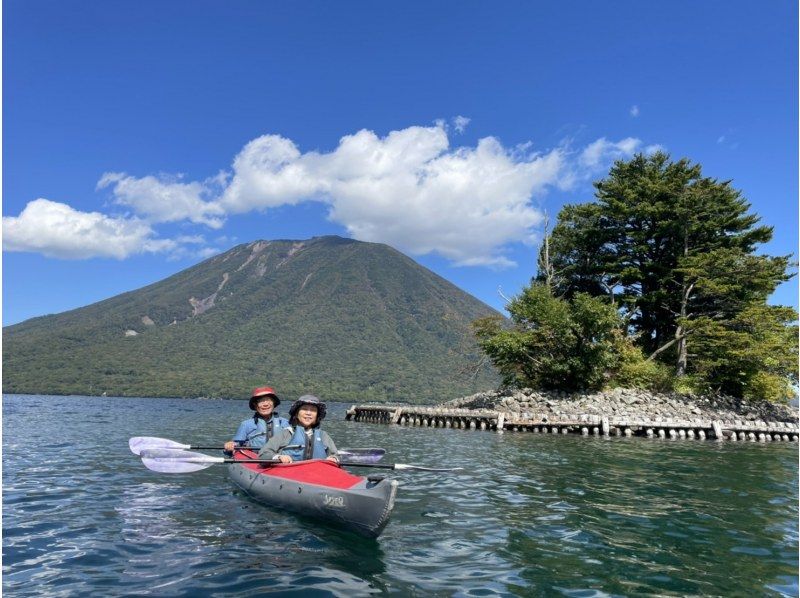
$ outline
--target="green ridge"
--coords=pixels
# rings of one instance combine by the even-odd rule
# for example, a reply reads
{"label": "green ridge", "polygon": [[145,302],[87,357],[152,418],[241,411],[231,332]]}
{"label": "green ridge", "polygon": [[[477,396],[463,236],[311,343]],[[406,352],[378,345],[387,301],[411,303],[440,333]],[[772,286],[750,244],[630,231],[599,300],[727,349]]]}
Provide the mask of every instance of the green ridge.
{"label": "green ridge", "polygon": [[497,312],[389,246],[332,237],[319,237],[304,241],[258,241],[241,245],[161,281],[76,310],[29,320],[3,329],[3,393],[82,394],[121,396],[244,397],[253,386],[268,383],[290,398],[309,391],[338,400],[398,400],[421,403],[437,401],[494,387],[499,379],[493,370],[483,370],[473,379],[468,368],[480,358],[469,328],[471,320]]}

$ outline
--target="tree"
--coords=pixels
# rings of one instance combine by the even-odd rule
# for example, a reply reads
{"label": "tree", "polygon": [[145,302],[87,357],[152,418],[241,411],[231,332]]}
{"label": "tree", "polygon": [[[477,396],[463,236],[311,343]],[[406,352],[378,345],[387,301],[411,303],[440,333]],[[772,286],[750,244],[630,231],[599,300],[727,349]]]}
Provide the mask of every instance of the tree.
{"label": "tree", "polygon": [[694,371],[705,389],[740,397],[784,401],[794,396],[794,387],[798,382],[797,362],[798,344],[797,328],[793,323],[798,316],[794,309],[781,306],[771,306],[763,302],[752,301],[745,304],[742,309],[725,318],[700,317],[692,323]]}
{"label": "tree", "polygon": [[554,297],[546,285],[534,282],[511,300],[507,308],[511,317],[511,326],[507,326],[501,317],[491,317],[477,320],[473,325],[479,345],[502,375],[505,383],[510,385],[569,390],[602,388],[618,365],[618,352],[615,346],[618,340],[621,320],[617,310],[606,301],[581,292],[569,300]]}
{"label": "tree", "polygon": [[[621,309],[637,342],[651,358],[672,363],[677,376],[695,372],[714,377],[729,369],[692,367],[691,360],[701,352],[690,345],[704,331],[707,351],[715,344],[709,340],[723,330],[737,330],[740,315],[747,310],[775,320],[773,313],[761,308],[779,283],[789,279],[789,256],[755,256],[757,245],[771,240],[772,228],[758,225],[759,217],[749,212],[750,206],[730,182],[703,177],[700,166],[683,159],[673,163],[667,154],[659,152],[650,156],[638,155],[627,162],[617,161],[606,178],[595,183],[597,202],[565,206],[560,213],[548,247],[555,294],[568,298],[584,292],[597,297],[604,296]],[[784,326],[793,320],[780,313]],[[749,337],[753,344],[758,336],[751,332]],[[745,386],[735,386],[741,394]],[[791,370],[779,375],[792,376]]]}

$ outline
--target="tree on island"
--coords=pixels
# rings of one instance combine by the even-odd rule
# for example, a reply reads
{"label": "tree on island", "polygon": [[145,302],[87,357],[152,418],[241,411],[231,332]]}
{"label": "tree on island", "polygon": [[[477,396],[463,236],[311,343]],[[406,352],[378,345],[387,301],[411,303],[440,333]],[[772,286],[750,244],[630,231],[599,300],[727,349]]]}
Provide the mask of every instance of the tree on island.
{"label": "tree on island", "polygon": [[[676,385],[686,390],[723,392],[735,396],[781,400],[790,397],[797,382],[797,314],[793,308],[767,305],[767,299],[780,283],[789,279],[790,256],[756,255],[757,246],[772,239],[772,227],[758,226],[759,216],[749,213],[749,205],[729,182],[703,177],[700,166],[683,159],[672,163],[668,155],[661,152],[616,162],[606,178],[595,183],[596,202],[564,206],[540,251],[537,278],[509,305],[512,327],[504,327],[499,321],[481,320],[475,327],[479,343],[509,383],[550,387],[560,374],[563,388],[597,388],[604,385],[638,385],[656,389]],[[590,304],[602,333],[589,326],[573,326],[565,337],[564,318],[555,313],[583,314]],[[585,347],[610,346],[606,353],[565,377],[563,370],[574,359],[582,359]],[[543,354],[562,362],[553,370]],[[600,302],[611,311],[603,311],[592,302]]]}

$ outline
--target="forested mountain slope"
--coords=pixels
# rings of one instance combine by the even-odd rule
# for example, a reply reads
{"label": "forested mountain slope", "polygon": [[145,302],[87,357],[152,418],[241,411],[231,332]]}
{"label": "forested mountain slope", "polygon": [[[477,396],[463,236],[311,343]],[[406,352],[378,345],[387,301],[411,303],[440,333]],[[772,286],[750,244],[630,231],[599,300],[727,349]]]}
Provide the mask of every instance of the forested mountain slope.
{"label": "forested mountain slope", "polygon": [[328,399],[433,402],[493,387],[498,379],[493,371],[484,370],[473,380],[464,370],[479,354],[468,325],[474,319],[495,311],[391,247],[334,237],[319,237],[304,241],[257,241],[238,246],[152,285],[68,312],[32,319],[3,329],[3,392],[101,395],[242,397],[255,385],[268,383],[289,397],[310,391]]}

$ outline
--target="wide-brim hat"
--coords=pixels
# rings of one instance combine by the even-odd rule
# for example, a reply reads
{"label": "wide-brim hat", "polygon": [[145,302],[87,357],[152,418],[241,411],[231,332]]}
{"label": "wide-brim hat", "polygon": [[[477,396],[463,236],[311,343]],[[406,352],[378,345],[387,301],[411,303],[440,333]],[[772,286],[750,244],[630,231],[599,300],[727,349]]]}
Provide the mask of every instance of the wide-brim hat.
{"label": "wide-brim hat", "polygon": [[275,392],[273,388],[265,386],[256,388],[252,391],[249,403],[250,409],[256,411],[256,405],[260,399],[267,397],[272,399],[274,407],[276,407],[281,403],[280,399]]}
{"label": "wide-brim hat", "polygon": [[324,418],[326,414],[326,404],[317,397],[309,394],[302,396],[293,403],[289,411],[290,418],[294,418],[296,416],[297,412],[302,405],[312,405],[316,406],[318,410],[317,423],[321,422]]}

